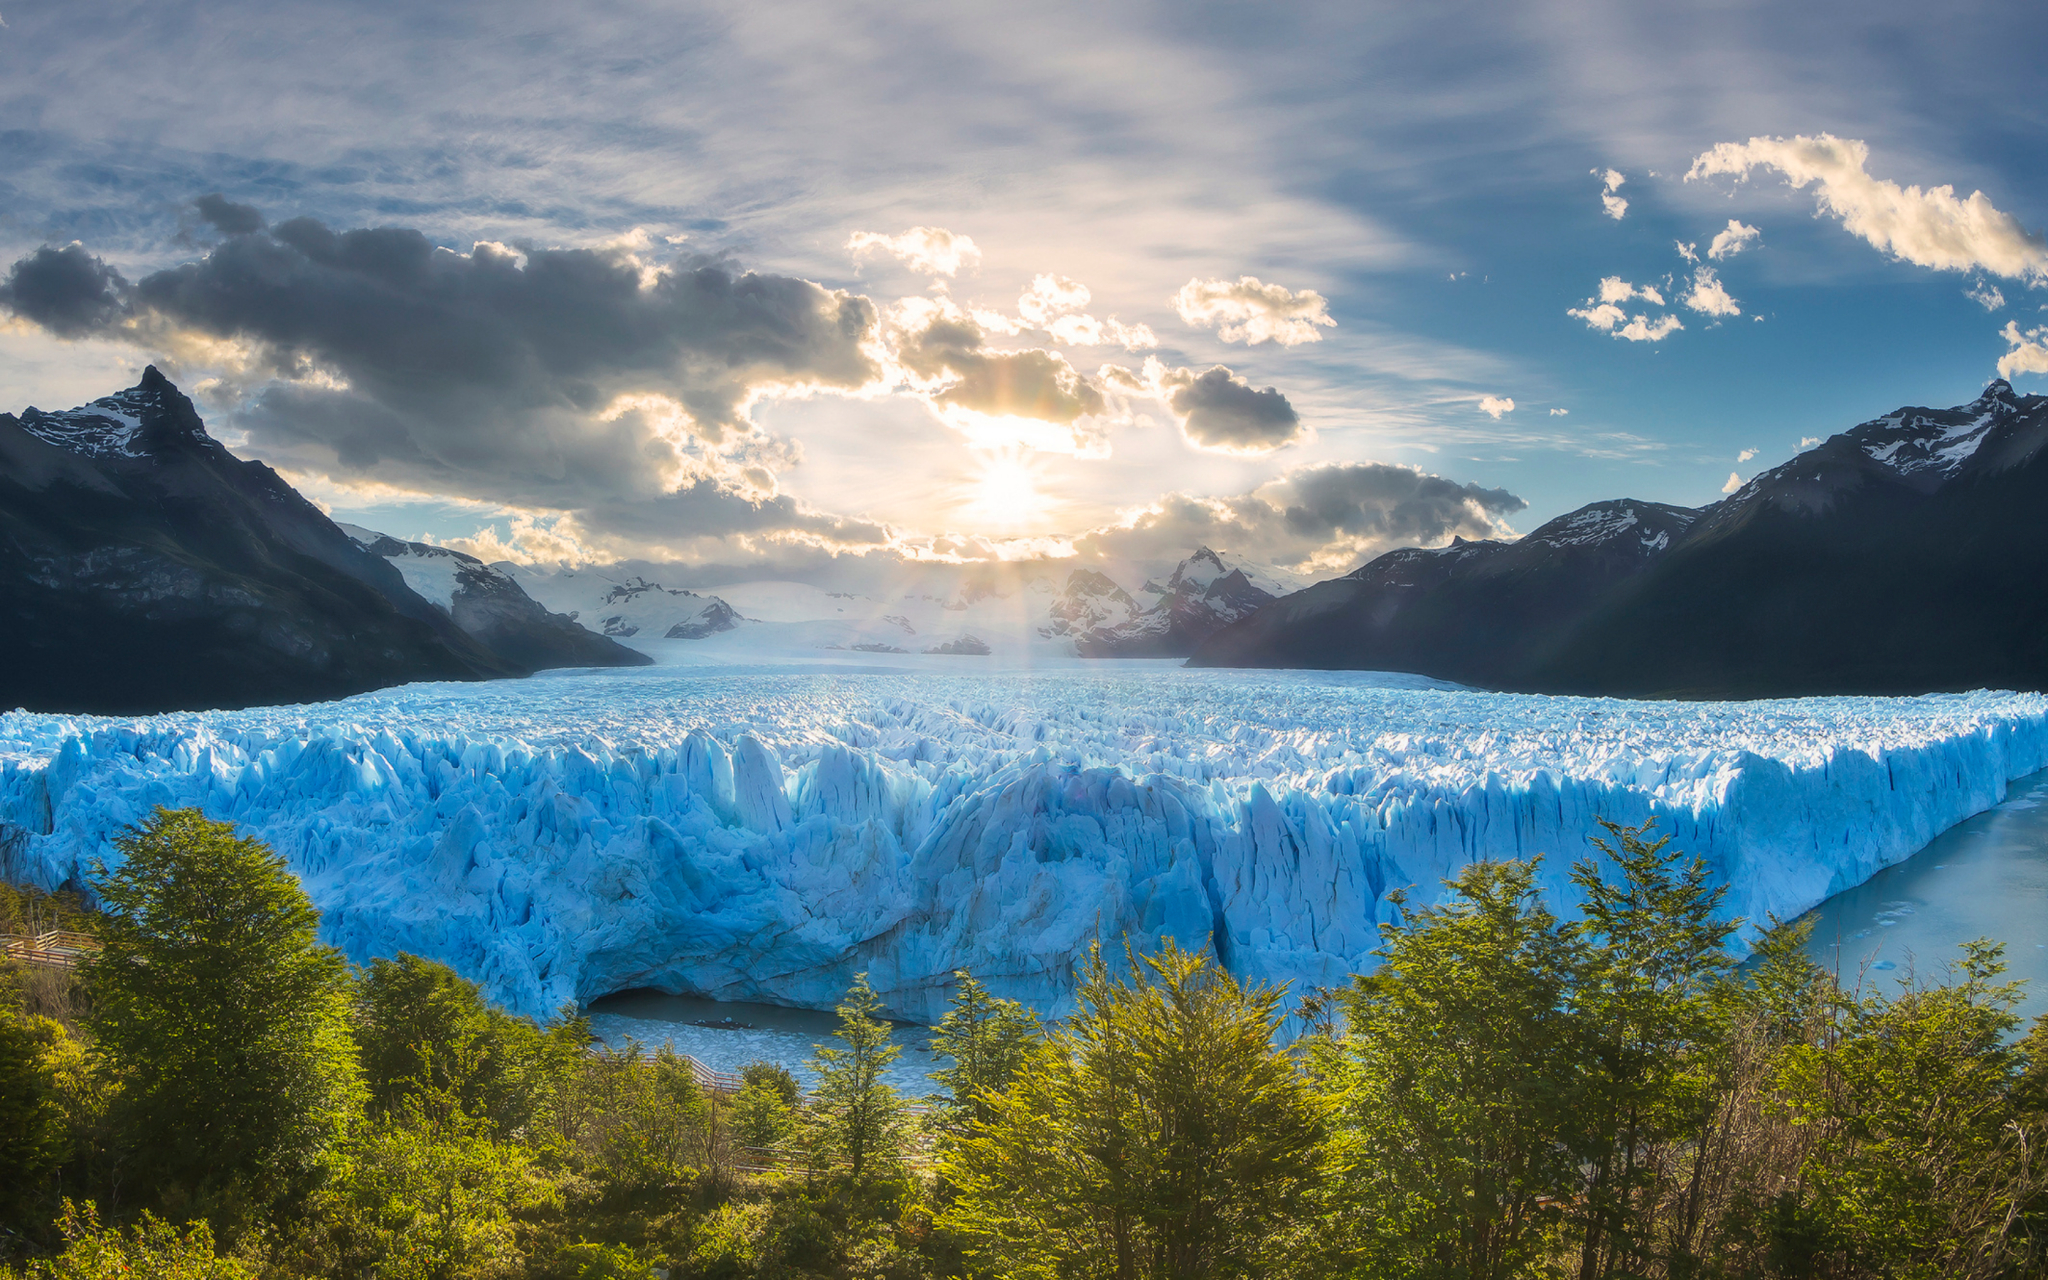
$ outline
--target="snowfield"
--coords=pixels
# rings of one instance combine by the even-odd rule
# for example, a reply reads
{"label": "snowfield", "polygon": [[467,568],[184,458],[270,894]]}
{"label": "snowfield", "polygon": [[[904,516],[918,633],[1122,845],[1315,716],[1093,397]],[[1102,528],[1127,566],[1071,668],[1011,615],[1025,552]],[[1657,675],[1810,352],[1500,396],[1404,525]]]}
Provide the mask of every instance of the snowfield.
{"label": "snowfield", "polygon": [[1409,885],[1423,901],[1468,860],[1548,854],[1547,890],[1569,910],[1565,876],[1598,815],[1633,823],[1651,815],[1727,884],[1732,915],[1789,917],[1915,852],[1942,830],[2002,800],[2008,781],[2048,766],[2048,697],[2002,693],[1744,703],[1642,703],[1475,693],[1402,676],[1181,669],[1138,661],[1007,672],[976,659],[914,658],[883,665],[651,668],[546,673],[527,681],[409,686],[327,704],[126,719],[0,714],[0,868],[48,887],[79,881],[113,835],[157,806],[196,805],[268,841],[289,860],[324,914],[323,935],[358,961],[403,949],[447,961],[515,1010],[535,1014],[632,987],[826,1008],[863,969],[898,1015],[924,1021],[943,1008],[951,971],[967,967],[997,991],[1060,1013],[1090,941],[1211,944],[1234,971],[1260,980],[1334,984],[1367,964],[1391,891]]}

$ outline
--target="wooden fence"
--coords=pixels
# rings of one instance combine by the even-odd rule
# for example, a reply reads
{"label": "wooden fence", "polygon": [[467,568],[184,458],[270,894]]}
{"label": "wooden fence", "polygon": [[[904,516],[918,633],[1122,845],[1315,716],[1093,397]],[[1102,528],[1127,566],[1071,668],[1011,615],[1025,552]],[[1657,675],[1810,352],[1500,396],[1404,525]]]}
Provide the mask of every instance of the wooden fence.
{"label": "wooden fence", "polygon": [[49,930],[33,934],[0,933],[0,957],[23,964],[74,970],[84,958],[99,949],[99,942],[89,934],[65,930]]}

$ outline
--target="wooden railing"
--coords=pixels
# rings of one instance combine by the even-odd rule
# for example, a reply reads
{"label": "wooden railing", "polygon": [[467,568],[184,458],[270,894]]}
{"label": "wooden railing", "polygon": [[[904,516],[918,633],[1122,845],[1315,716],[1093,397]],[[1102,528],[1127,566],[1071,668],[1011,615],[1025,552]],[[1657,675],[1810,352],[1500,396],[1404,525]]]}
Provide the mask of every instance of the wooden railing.
{"label": "wooden railing", "polygon": [[99,942],[89,934],[66,930],[48,930],[33,934],[0,933],[0,956],[19,963],[74,970],[82,960],[99,949]]}
{"label": "wooden railing", "polygon": [[691,1055],[680,1055],[688,1065],[695,1081],[700,1087],[721,1094],[737,1094],[744,1084],[741,1074],[716,1071]]}

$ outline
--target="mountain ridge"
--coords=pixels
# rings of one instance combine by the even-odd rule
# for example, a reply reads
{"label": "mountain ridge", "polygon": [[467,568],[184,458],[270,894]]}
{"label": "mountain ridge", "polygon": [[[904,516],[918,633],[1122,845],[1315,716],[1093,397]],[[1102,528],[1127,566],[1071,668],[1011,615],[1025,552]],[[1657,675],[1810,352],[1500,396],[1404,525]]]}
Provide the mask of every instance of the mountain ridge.
{"label": "mountain ridge", "polygon": [[265,464],[237,458],[210,436],[189,399],[152,365],[133,387],[72,410],[0,414],[0,705],[69,712],[127,713],[316,701],[415,680],[472,680],[524,674],[530,669],[470,636],[450,616],[411,590],[396,567],[365,550]]}
{"label": "mountain ridge", "polygon": [[1972,403],[1942,410],[1911,406],[1857,425],[1754,477],[1729,497],[1697,511],[1627,499],[1588,504],[1513,542],[1391,551],[1340,579],[1316,584],[1218,632],[1189,659],[1196,666],[1378,667],[1518,691],[1628,696],[1755,697],[1829,693],[1912,693],[1990,685],[2037,688],[2048,682],[2048,607],[2040,590],[2048,568],[2048,396],[2020,396],[2000,378]]}

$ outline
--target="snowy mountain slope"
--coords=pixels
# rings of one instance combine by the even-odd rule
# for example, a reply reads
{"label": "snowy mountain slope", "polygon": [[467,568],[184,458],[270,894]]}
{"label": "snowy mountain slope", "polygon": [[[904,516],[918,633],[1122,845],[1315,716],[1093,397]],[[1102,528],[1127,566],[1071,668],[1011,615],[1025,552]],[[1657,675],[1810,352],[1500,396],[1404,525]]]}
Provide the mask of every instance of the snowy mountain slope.
{"label": "snowy mountain slope", "polygon": [[1287,596],[1212,636],[1190,660],[1201,667],[1243,665],[1414,670],[1470,684],[1515,687],[1622,582],[1643,572],[1682,538],[1699,517],[1696,511],[1662,504],[1623,499],[1594,503],[1555,519],[1515,542],[1455,540],[1443,548],[1390,551],[1344,577]]}
{"label": "snowy mountain slope", "polygon": [[1142,608],[1132,596],[1106,574],[1092,569],[1077,569],[1070,572],[1059,594],[1048,606],[1048,621],[1039,628],[1040,634],[1048,638],[1079,635],[1125,625],[1142,612]]}
{"label": "snowy mountain slope", "polygon": [[112,835],[156,805],[197,804],[269,841],[287,857],[324,913],[323,935],[359,960],[403,949],[446,960],[514,1008],[539,1015],[565,1002],[638,986],[827,1007],[863,969],[898,1014],[929,1018],[942,1008],[951,970],[969,967],[999,992],[1059,1012],[1090,941],[1208,945],[1243,976],[1332,984],[1367,963],[1391,890],[1413,884],[1421,901],[1469,859],[1549,854],[1545,891],[1568,906],[1566,872],[1597,817],[1657,820],[1731,889],[1731,913],[1788,916],[1910,854],[1947,826],[2002,799],[2006,781],[2048,765],[2048,697],[2011,693],[1749,704],[1638,703],[1380,688],[1360,677],[1095,667],[1044,676],[703,675],[665,667],[560,673],[517,683],[418,685],[329,704],[119,720],[0,714],[0,872],[44,885],[78,882]]}
{"label": "snowy mountain slope", "polygon": [[407,587],[397,570],[359,547],[267,467],[237,459],[209,436],[190,402],[152,366],[133,388],[73,411],[0,414],[0,705],[126,711],[320,698],[421,678],[478,678],[509,673],[510,668]]}
{"label": "snowy mountain slope", "polygon": [[359,545],[397,568],[410,589],[449,616],[463,631],[517,667],[527,671],[573,666],[648,665],[650,658],[580,626],[575,619],[552,613],[531,599],[510,575],[469,555],[447,548],[402,540],[359,526],[341,523],[338,527]]}
{"label": "snowy mountain slope", "polygon": [[1123,622],[1104,621],[1076,636],[1077,650],[1085,657],[1178,657],[1191,655],[1204,640],[1224,627],[1253,614],[1274,599],[1277,593],[1260,584],[1244,569],[1204,546],[1179,564],[1164,585],[1148,580],[1140,592],[1157,598],[1154,604]]}

